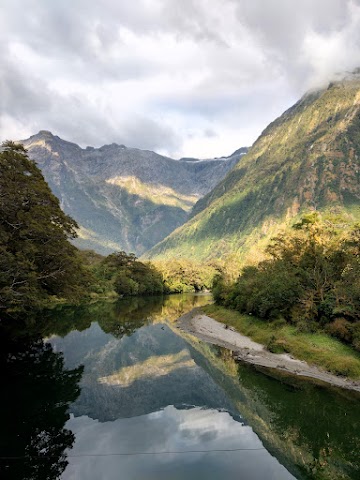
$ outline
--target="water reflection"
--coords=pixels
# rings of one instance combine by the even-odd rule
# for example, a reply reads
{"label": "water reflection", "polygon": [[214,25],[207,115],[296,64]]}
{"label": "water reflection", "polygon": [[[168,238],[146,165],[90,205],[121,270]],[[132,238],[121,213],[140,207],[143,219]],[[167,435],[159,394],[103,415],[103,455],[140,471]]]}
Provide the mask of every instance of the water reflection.
{"label": "water reflection", "polygon": [[173,322],[183,314],[195,307],[208,304],[211,300],[211,295],[201,294],[196,295],[190,294],[181,295],[138,297],[126,298],[114,303],[106,302],[98,302],[76,308],[60,306],[49,311],[42,316],[42,330],[43,336],[47,337],[54,334],[58,336],[63,337],[75,330],[81,332],[89,328],[92,323],[97,323],[105,333],[109,333],[119,339],[124,335],[129,335],[145,324],[159,323],[164,321]]}
{"label": "water reflection", "polygon": [[[188,295],[138,301],[133,299],[100,309],[86,330],[73,330],[64,337],[51,336],[50,340],[55,350],[64,352],[67,368],[74,368],[82,362],[84,367],[80,396],[71,406],[72,417],[66,425],[76,434],[76,441],[70,456],[70,463],[63,475],[64,479],[77,479],[120,478],[128,479],[137,478],[214,479],[224,475],[229,478],[239,473],[249,480],[272,479],[277,480],[294,478],[264,447],[258,437],[242,418],[224,390],[203,366],[207,360],[172,326],[172,321],[198,304],[207,303],[210,298]],[[187,453],[161,453],[181,450]],[[132,454],[141,452],[141,460]],[[80,321],[81,327],[87,322]]]}
{"label": "water reflection", "polygon": [[[48,338],[45,343],[29,324],[20,332],[1,332],[1,362],[8,395],[1,397],[2,426],[1,447],[4,456],[20,456],[22,461],[8,460],[1,464],[1,477],[28,479],[33,478],[94,479],[223,479],[242,478],[248,480],[279,479],[359,479],[360,424],[359,395],[327,388],[278,373],[235,363],[229,351],[211,346],[179,332],[172,322],[195,305],[208,302],[209,298],[187,295],[164,298],[132,299],[112,304],[97,304],[77,309],[55,309],[36,321],[36,331]],[[186,454],[170,453],[157,455],[153,453],[186,451]],[[138,452],[141,456],[117,454]]]}
{"label": "water reflection", "polygon": [[[236,421],[226,412],[219,412],[215,410],[196,408],[181,410],[169,405],[163,410],[146,415],[125,419],[119,419],[112,422],[100,422],[85,416],[72,418],[67,425],[76,432],[76,441],[71,462],[63,476],[63,480],[78,479],[97,480],[103,478],[109,480],[126,479],[167,480],[202,479],[211,480],[241,478],[248,480],[289,480],[294,478],[263,448],[262,444],[250,427]],[[132,455],[116,455],[120,452],[131,452]],[[236,447],[238,451],[227,451]],[[142,451],[142,455],[135,454]]]}
{"label": "water reflection", "polygon": [[314,479],[360,479],[360,394],[353,392],[331,388],[279,372],[262,368],[256,368],[249,365],[235,363],[228,350],[195,343],[196,347],[208,360],[203,365],[224,389],[240,412],[259,436],[268,450],[299,478]]}
{"label": "water reflection", "polygon": [[57,479],[67,466],[66,452],[71,448],[74,442],[74,434],[64,425],[69,418],[68,407],[79,395],[79,383],[83,370],[81,366],[71,370],[65,369],[62,353],[55,353],[50,345],[44,342],[30,322],[21,322],[17,320],[15,329],[14,322],[10,325],[0,324],[0,369],[2,382],[5,387],[0,398],[1,425],[0,442],[1,459],[0,464],[1,478],[22,479]]}
{"label": "water reflection", "polygon": [[78,416],[85,415],[103,422],[114,420],[119,418],[139,416],[159,410],[169,405],[187,405],[226,409],[236,416],[236,410],[223,391],[202,368],[198,366],[192,356],[188,343],[168,326],[163,324],[152,324],[143,326],[130,335],[125,335],[119,339],[110,334],[104,333],[97,323],[93,323],[90,328],[83,332],[72,331],[64,340],[58,337],[50,339],[55,349],[64,353],[67,367],[73,368],[82,363],[85,367],[81,385],[81,394],[71,407],[71,412]]}
{"label": "water reflection", "polygon": [[[360,477],[360,394],[313,385],[306,381],[274,372],[269,372],[259,369],[257,374],[250,368],[241,364],[238,371],[239,379],[243,390],[247,397],[246,409],[251,415],[251,423],[256,422],[256,427],[262,430],[261,434],[269,435],[272,442],[278,443],[277,448],[283,452],[290,453],[290,458],[301,470],[305,474],[313,478],[344,478],[356,479]],[[265,429],[260,427],[259,420],[266,425]]]}

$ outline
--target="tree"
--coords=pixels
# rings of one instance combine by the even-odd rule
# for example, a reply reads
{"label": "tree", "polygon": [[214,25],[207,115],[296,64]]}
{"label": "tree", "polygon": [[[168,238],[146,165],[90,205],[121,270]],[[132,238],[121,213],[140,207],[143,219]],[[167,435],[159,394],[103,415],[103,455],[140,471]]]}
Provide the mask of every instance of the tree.
{"label": "tree", "polygon": [[186,259],[172,259],[167,261],[159,261],[155,263],[156,268],[162,273],[167,290],[172,293],[197,292],[211,288],[215,274],[219,272],[218,266],[203,264]]}
{"label": "tree", "polygon": [[80,392],[79,384],[83,373],[83,366],[70,370],[65,368],[62,352],[55,352],[49,343],[44,342],[33,321],[26,322],[20,319],[13,328],[14,322],[6,326],[6,322],[0,323],[0,375],[8,387],[6,395],[0,395],[1,428],[0,437],[0,475],[1,479],[21,479],[54,480],[59,478],[67,465],[67,451],[72,448],[75,438],[74,434],[64,426],[70,417],[68,410],[71,403],[75,401]]}
{"label": "tree", "polygon": [[8,313],[40,306],[47,299],[52,296],[64,297],[70,300],[77,300],[84,292],[84,287],[87,281],[87,277],[76,249],[67,239],[76,237],[77,223],[61,210],[58,199],[54,196],[35,163],[29,159],[25,149],[22,145],[6,141],[0,153],[0,312]]}

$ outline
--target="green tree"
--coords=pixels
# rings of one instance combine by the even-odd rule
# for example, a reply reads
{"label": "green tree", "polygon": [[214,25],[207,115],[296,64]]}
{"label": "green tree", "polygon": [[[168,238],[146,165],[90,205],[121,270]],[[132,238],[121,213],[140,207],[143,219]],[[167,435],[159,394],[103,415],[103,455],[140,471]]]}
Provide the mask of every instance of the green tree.
{"label": "green tree", "polygon": [[0,395],[1,428],[0,437],[0,475],[1,479],[23,479],[54,480],[59,478],[67,465],[67,451],[72,448],[75,438],[74,434],[64,426],[70,417],[68,411],[70,404],[76,400],[80,392],[79,384],[83,371],[83,366],[70,370],[65,368],[62,353],[54,352],[51,345],[43,341],[40,333],[32,330],[37,326],[31,319],[28,323],[20,318],[14,327],[14,322],[7,326],[4,321],[0,325],[0,374],[5,384],[9,386],[6,395]]}
{"label": "green tree", "polygon": [[358,224],[350,230],[348,225],[332,221],[328,217],[324,222],[316,213],[304,217],[295,225],[293,230],[273,239],[267,250],[270,258],[254,266],[244,267],[237,281],[232,284],[226,283],[222,277],[218,278],[214,284],[214,295],[215,301],[245,313],[250,313],[262,318],[270,320],[280,317],[306,330],[324,329],[329,333],[360,350],[360,229]]}
{"label": "green tree", "polygon": [[212,286],[214,276],[219,270],[214,266],[203,264],[185,259],[172,259],[167,261],[157,261],[155,264],[156,268],[162,273],[167,290],[172,293],[195,292],[210,289]]}
{"label": "green tree", "polygon": [[100,281],[104,281],[111,285],[117,294],[123,296],[148,295],[160,294],[164,293],[164,284],[162,274],[149,262],[140,262],[134,254],[121,251],[109,255],[96,267],[95,272],[96,276]]}
{"label": "green tree", "polygon": [[125,272],[121,271],[116,277],[114,281],[114,288],[116,292],[120,295],[125,296],[133,296],[139,294],[139,284],[135,281]]}
{"label": "green tree", "polygon": [[89,280],[76,249],[67,239],[76,237],[76,222],[61,210],[58,199],[53,195],[36,164],[28,158],[26,151],[22,145],[8,141],[3,144],[0,156],[0,312],[8,313],[39,306],[52,295],[74,301],[80,298]]}

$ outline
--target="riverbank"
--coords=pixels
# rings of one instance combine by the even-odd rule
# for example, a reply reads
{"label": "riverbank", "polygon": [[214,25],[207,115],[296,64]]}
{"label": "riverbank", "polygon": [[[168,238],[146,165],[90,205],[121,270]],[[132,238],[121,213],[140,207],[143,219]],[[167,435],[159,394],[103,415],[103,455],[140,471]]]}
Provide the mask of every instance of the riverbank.
{"label": "riverbank", "polygon": [[[184,331],[193,335],[203,341],[232,350],[236,359],[255,365],[276,369],[284,372],[325,382],[331,385],[360,392],[360,380],[353,380],[344,376],[339,376],[329,372],[324,369],[295,358],[291,354],[285,353],[273,353],[267,350],[263,344],[254,341],[250,338],[236,331],[235,328],[224,323],[219,322],[205,313],[203,309],[196,308],[177,319],[177,327]],[[213,311],[218,307],[213,307]]]}

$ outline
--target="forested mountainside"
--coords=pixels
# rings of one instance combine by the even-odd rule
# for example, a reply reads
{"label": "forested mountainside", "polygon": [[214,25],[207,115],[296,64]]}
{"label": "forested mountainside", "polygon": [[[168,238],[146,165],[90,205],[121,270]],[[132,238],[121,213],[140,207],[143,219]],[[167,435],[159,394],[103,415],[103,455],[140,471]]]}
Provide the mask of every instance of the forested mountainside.
{"label": "forested mountainside", "polygon": [[64,140],[46,131],[42,131],[22,142],[27,149],[31,159],[35,160],[55,195],[60,199],[62,209],[80,224],[79,238],[74,241],[81,248],[91,248],[103,254],[118,250],[132,251],[139,255],[153,246],[186,221],[194,204],[214,187],[238,161],[248,149],[239,149],[228,157],[208,160],[184,159],[176,160],[151,152],[115,144],[108,145],[98,148],[88,147],[84,149],[77,145]]}
{"label": "forested mountainside", "polygon": [[149,258],[182,256],[204,260],[235,253],[244,261],[256,261],[262,256],[261,251],[271,237],[291,224],[305,212],[315,210],[326,214],[339,215],[340,224],[352,223],[360,218],[360,73],[354,73],[339,81],[330,83],[327,88],[307,93],[292,107],[267,127],[249,151],[229,174],[209,193],[197,203],[193,210],[191,219],[148,253]]}

